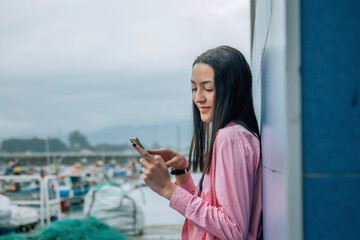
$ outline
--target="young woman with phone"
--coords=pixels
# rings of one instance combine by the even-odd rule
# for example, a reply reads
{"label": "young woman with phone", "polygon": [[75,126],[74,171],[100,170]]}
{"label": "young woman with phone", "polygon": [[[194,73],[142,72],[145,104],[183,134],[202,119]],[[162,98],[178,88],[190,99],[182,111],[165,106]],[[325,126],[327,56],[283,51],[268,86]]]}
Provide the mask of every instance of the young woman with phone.
{"label": "young woman with phone", "polygon": [[[227,46],[221,46],[209,50],[200,55],[193,63],[191,83],[192,87],[194,132],[191,143],[188,163],[185,157],[179,153],[167,148],[156,150],[146,151],[137,145],[133,144],[143,157],[140,161],[144,166],[142,170],[145,183],[155,192],[169,200],[169,206],[176,210],[186,218],[182,231],[182,239],[257,239],[262,237],[262,186],[260,140],[260,134],[253,106],[252,89],[252,78],[249,66],[244,57],[238,50]],[[204,174],[196,186],[191,177],[190,165],[193,171],[199,170]],[[173,168],[171,173],[176,175],[176,183],[171,182],[168,170],[169,166]]]}

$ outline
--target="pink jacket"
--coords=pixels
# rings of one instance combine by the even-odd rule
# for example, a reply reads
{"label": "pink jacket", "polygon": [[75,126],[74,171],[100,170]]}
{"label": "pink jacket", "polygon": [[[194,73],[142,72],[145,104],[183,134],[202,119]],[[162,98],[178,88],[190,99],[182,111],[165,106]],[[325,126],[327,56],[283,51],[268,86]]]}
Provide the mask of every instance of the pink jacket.
{"label": "pink jacket", "polygon": [[200,240],[203,239],[256,239],[262,231],[262,227],[260,221],[262,210],[262,181],[259,142],[257,138],[242,126],[235,123],[230,123],[224,128],[219,130],[216,137],[213,150],[210,172],[204,176],[202,194],[199,193],[199,187],[195,186],[192,178],[175,190],[170,200],[170,207],[176,210],[186,218],[182,231],[182,239]]}

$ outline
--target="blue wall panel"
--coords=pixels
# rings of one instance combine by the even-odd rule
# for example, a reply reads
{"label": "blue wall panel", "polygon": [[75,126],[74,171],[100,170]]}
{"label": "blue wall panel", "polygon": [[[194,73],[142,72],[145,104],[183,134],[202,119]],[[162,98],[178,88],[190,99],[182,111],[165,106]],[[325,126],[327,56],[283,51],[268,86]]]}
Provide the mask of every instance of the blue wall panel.
{"label": "blue wall panel", "polygon": [[339,177],[333,176],[326,177],[306,177],[303,182],[304,196],[304,205],[308,213],[304,215],[304,239],[325,239],[329,240],[336,239],[356,239],[360,237],[360,212],[359,208],[360,198],[360,193],[359,189],[360,185],[360,176]]}
{"label": "blue wall panel", "polygon": [[360,76],[359,72],[360,62],[360,1],[316,0],[318,1],[304,0],[301,3],[302,81],[303,147],[303,162],[304,172],[360,172],[360,165]]}
{"label": "blue wall panel", "polygon": [[304,239],[357,239],[360,235],[360,130],[360,76],[359,72],[360,60],[360,1],[350,0],[339,1],[335,0],[301,0],[301,10],[302,102],[303,178]]}

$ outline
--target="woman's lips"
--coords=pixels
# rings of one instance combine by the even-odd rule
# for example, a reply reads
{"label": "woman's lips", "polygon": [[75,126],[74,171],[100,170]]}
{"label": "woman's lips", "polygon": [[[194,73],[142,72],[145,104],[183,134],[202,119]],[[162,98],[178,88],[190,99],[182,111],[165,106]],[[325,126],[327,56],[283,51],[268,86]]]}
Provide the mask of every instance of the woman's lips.
{"label": "woman's lips", "polygon": [[200,112],[203,113],[209,110],[211,108],[209,107],[198,107]]}

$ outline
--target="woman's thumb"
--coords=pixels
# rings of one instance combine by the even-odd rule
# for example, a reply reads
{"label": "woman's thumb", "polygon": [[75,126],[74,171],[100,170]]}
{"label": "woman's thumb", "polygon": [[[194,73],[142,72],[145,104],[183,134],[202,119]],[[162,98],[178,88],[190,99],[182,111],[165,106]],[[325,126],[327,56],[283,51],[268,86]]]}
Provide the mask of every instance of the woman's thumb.
{"label": "woman's thumb", "polygon": [[153,154],[157,155],[156,154],[160,155],[163,154],[167,151],[169,150],[165,148],[160,148],[162,149],[148,150],[149,153]]}
{"label": "woman's thumb", "polygon": [[162,151],[159,149],[155,150],[149,150],[147,151],[151,154],[157,155],[161,155],[160,154]]}

